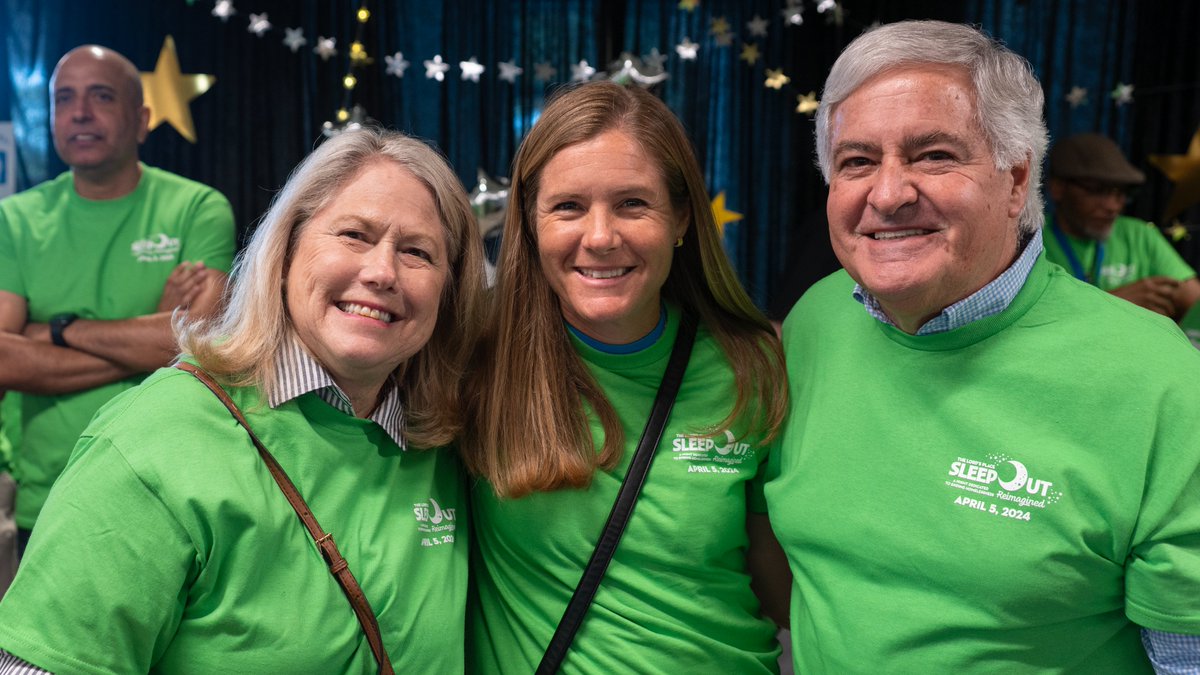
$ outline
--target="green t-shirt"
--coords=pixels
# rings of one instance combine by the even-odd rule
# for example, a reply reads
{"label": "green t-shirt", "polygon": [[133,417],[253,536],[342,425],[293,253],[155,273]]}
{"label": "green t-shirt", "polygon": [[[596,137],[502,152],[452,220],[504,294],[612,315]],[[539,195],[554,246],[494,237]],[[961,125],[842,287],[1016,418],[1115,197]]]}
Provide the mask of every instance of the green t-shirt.
{"label": "green t-shirt", "polygon": [[842,270],[813,287],[791,313],[784,328],[793,409],[765,489],[773,526],[794,572],[791,625],[796,670],[807,675],[865,673],[1150,673],[1138,629],[1200,634],[1200,360],[1171,322],[1073,279],[1063,269],[1039,259],[1015,301],[1001,313],[942,334],[911,337],[870,317],[850,296],[854,281]]}
{"label": "green t-shirt", "polygon": [[[11,589],[0,603],[0,647],[42,668],[58,673],[375,673],[375,661],[350,604],[245,433],[219,401],[188,373],[164,368],[105,406],[87,429],[50,496]],[[378,424],[341,413],[311,392],[271,410],[254,389],[230,390],[256,433],[292,479],[324,529],[331,533],[379,619],[381,634],[398,673],[454,673],[463,671],[463,638],[467,589],[466,488],[455,457],[447,451],[401,451]]]}
{"label": "green t-shirt", "polygon": [[[1104,256],[1101,264],[1099,288],[1109,291],[1150,276],[1165,276],[1181,280],[1195,277],[1196,273],[1170,244],[1154,225],[1132,217],[1120,216],[1115,221],[1109,238],[1104,245]],[[1051,230],[1052,216],[1047,213],[1044,233],[1045,257],[1072,273],[1072,267],[1069,259]],[[1098,242],[1066,235],[1071,247],[1086,274],[1093,273]]]}
{"label": "green t-shirt", "polygon": [[[769,452],[740,432],[709,439],[688,436],[726,416],[734,399],[732,372],[715,339],[702,325],[670,418],[635,511],[584,621],[562,665],[562,673],[777,673],[778,648],[773,624],[762,616],[746,570],[748,496]],[[643,430],[678,330],[678,313],[672,308],[664,335],[652,347],[628,355],[605,354],[572,337],[574,345],[618,412],[627,442],[623,458],[616,470],[597,472],[589,488],[538,493],[516,500],[497,500],[487,482],[478,483],[472,493],[477,555],[471,572],[475,590],[469,612],[468,673],[533,673],[593,551]],[[592,422],[593,437],[599,441],[603,434],[597,421]]]}
{"label": "green t-shirt", "polygon": [[1180,322],[1180,325],[1194,346],[1200,349],[1200,303],[1196,303],[1189,311]]}
{"label": "green t-shirt", "polygon": [[[45,323],[54,315],[71,312],[89,320],[120,320],[155,312],[165,281],[179,262],[201,261],[212,268],[228,272],[234,255],[235,235],[232,212],[227,200],[214,189],[144,164],[137,189],[122,198],[104,201],[85,200],[75,192],[70,172],[0,202],[0,289],[26,298],[29,322]],[[21,527],[32,528],[54,480],[58,477],[80,433],[101,405],[143,379],[138,376],[91,389],[56,396],[20,395],[21,444],[15,448],[14,473],[20,484],[15,518]]]}

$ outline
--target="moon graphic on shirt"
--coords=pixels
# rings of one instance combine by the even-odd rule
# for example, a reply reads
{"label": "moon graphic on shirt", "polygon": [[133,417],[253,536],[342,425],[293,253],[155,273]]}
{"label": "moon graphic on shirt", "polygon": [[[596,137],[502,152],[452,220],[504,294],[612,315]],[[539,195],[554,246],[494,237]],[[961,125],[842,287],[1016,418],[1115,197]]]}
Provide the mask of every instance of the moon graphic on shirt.
{"label": "moon graphic on shirt", "polygon": [[732,432],[729,429],[725,430],[726,440],[726,444],[724,447],[714,444],[716,450],[721,456],[728,455],[736,446],[736,438]]}
{"label": "moon graphic on shirt", "polygon": [[433,507],[433,512],[429,521],[435,525],[441,523],[444,519],[444,512],[438,503],[431,497],[429,501],[431,506]]}
{"label": "moon graphic on shirt", "polygon": [[1016,471],[1014,478],[1010,481],[998,481],[998,485],[1005,490],[1010,492],[1019,490],[1027,482],[1028,476],[1027,468],[1020,462],[1015,460],[1008,460],[1008,463],[1014,467]]}

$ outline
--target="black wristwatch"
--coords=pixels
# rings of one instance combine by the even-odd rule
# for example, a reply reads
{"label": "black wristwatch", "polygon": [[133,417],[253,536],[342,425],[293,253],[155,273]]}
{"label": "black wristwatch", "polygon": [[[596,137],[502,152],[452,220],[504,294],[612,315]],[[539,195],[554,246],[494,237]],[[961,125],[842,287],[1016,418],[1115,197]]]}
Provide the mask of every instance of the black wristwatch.
{"label": "black wristwatch", "polygon": [[49,327],[52,342],[56,345],[62,347],[69,347],[63,336],[63,330],[78,318],[78,315],[73,313],[64,313],[53,316],[49,321]]}

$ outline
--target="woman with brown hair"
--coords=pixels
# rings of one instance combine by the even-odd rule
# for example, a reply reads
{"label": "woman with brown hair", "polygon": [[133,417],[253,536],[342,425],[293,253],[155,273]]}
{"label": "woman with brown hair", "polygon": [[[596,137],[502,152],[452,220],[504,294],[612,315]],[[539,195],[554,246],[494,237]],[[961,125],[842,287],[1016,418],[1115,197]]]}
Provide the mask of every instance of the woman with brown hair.
{"label": "woman with brown hair", "polygon": [[[783,359],[771,327],[741,288],[721,246],[700,171],[681,124],[662,102],[645,91],[597,81],[572,88],[550,102],[517,153],[488,338],[471,375],[474,423],[462,448],[467,466],[481,477],[472,497],[478,555],[468,627],[468,671],[481,673],[551,671],[578,672],[775,672],[775,626],[762,616],[749,571],[774,615],[786,613],[786,573],[761,507],[760,471],[788,408]],[[664,429],[646,421],[657,398],[671,399],[664,374],[675,351],[683,375]],[[577,588],[582,575],[600,583]],[[644,434],[646,451],[634,452]]]}

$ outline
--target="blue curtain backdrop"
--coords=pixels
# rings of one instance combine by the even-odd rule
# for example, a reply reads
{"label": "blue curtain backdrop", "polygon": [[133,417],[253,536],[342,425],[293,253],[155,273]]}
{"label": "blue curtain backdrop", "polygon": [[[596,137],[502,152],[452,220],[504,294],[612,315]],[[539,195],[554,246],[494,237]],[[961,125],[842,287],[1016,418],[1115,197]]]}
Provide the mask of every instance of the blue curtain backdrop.
{"label": "blue curtain backdrop", "polygon": [[[818,13],[816,0],[803,0],[803,24],[784,25],[785,0],[703,0],[693,12],[680,8],[678,0],[448,0],[444,2],[366,2],[372,14],[362,39],[374,63],[361,70],[353,98],[372,119],[429,140],[444,151],[469,187],[479,170],[505,177],[519,140],[536,120],[547,93],[568,80],[581,59],[603,72],[625,52],[641,58],[658,49],[670,78],[651,88],[681,117],[692,138],[712,195],[725,191],[727,207],[745,217],[726,226],[725,246],[755,300],[779,316],[808,284],[836,268],[824,224],[825,187],[813,165],[812,119],[796,112],[797,96],[816,91],[840,49],[870,24],[916,17],[975,22],[1029,58],[1047,88],[1047,116],[1053,136],[1094,129],[1114,136],[1152,179],[1130,210],[1150,219],[1165,201],[1171,186],[1144,162],[1146,153],[1181,153],[1200,121],[1200,51],[1195,40],[1200,10],[1188,3],[985,0],[970,2],[844,1],[837,12]],[[294,165],[320,140],[320,127],[344,102],[343,76],[361,2],[345,0],[235,0],[236,14],[224,22],[212,15],[214,0],[110,0],[101,4],[61,0],[0,0],[0,118],[12,118],[19,146],[16,166],[19,190],[63,171],[49,140],[47,84],[55,62],[69,48],[93,41],[119,50],[145,72],[153,69],[165,35],[174,35],[183,72],[215,74],[216,87],[190,103],[199,142],[193,145],[165,125],[152,133],[141,153],[145,161],[213,185],[230,198],[244,234],[250,230]],[[1106,94],[1119,82],[1137,82],[1134,105],[1116,106]],[[442,83],[426,78],[423,62],[439,54],[450,67]],[[337,38],[338,55],[324,62],[312,52],[318,36]],[[302,28],[308,43],[295,54],[282,44],[285,27]],[[249,13],[266,13],[274,27],[260,38],[247,31]],[[478,83],[463,79],[458,64],[473,57],[487,68]],[[384,57],[400,52],[410,64],[402,78],[387,75]],[[525,70],[512,85],[497,78],[500,61],[511,61]],[[1089,89],[1088,104],[1072,108],[1063,97],[1075,85]],[[763,86],[769,69],[781,69],[791,80],[778,91]],[[674,48],[686,38],[699,45],[696,60],[683,60]],[[730,44],[722,47],[712,29],[719,18],[729,24]],[[767,36],[753,36],[746,23],[757,17],[767,20]],[[536,79],[535,64],[548,64],[557,74],[547,82]],[[761,55],[753,64],[740,57],[750,43]]]}

